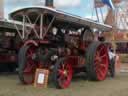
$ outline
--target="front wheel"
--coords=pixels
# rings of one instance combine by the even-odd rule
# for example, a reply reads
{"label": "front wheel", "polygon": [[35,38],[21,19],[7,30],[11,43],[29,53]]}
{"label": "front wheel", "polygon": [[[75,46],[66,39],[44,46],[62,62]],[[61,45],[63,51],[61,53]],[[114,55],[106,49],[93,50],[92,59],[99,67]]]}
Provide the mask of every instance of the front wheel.
{"label": "front wheel", "polygon": [[69,63],[71,62],[67,62],[69,61],[64,58],[60,58],[59,61],[58,59],[56,63],[53,72],[54,70],[53,75],[54,75],[53,78],[54,76],[54,81],[57,88],[63,89],[69,87],[69,86],[71,82],[73,73],[72,64]]}

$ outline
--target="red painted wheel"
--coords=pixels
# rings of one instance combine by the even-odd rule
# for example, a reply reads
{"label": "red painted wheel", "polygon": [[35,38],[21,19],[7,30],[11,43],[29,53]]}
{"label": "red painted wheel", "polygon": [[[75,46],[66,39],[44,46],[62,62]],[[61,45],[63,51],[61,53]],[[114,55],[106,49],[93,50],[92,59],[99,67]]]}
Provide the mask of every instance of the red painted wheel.
{"label": "red painted wheel", "polygon": [[86,57],[87,67],[86,65],[88,76],[91,80],[96,80],[101,81],[105,79],[108,71],[108,68],[109,60],[107,47],[102,43],[98,42],[93,42],[95,43],[92,43],[89,47],[87,51]]}
{"label": "red painted wheel", "polygon": [[55,65],[54,69],[54,73],[53,76],[54,74],[54,79],[56,87],[62,89],[69,87],[70,84],[72,79],[73,72],[72,65],[68,62],[67,62],[65,58],[60,58]]}
{"label": "red painted wheel", "polygon": [[36,53],[35,55],[36,51],[36,47],[32,46],[23,46],[20,50],[18,58],[19,70],[19,78],[22,83],[27,84],[32,84],[34,80],[34,76],[35,74],[36,68],[38,68],[40,64],[39,63],[39,62],[35,60],[36,58]]}

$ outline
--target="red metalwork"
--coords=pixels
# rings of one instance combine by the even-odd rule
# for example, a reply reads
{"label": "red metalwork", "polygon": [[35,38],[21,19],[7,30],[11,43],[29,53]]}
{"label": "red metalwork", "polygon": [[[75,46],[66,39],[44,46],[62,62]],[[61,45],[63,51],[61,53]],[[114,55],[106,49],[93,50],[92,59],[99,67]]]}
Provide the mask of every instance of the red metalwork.
{"label": "red metalwork", "polygon": [[73,73],[72,64],[71,64],[68,62],[64,61],[64,63],[60,64],[59,68],[58,69],[58,76],[57,74],[59,86],[62,88],[66,88],[69,87],[69,86],[71,82]]}
{"label": "red metalwork", "polygon": [[36,52],[34,51],[36,50],[35,47],[31,47],[27,50],[26,55],[26,62],[23,72],[24,83],[27,84],[32,84],[34,81],[34,79],[36,68],[39,68],[40,65],[39,62],[38,62],[32,59],[36,58],[34,57]]}
{"label": "red metalwork", "polygon": [[5,63],[15,63],[17,61],[17,57],[16,56],[18,55],[14,54],[9,54],[3,53],[5,54],[0,54],[0,64]]}
{"label": "red metalwork", "polygon": [[32,45],[37,46],[38,46],[38,43],[34,40],[27,40],[24,44],[24,46]]}
{"label": "red metalwork", "polygon": [[108,67],[109,61],[108,63],[109,58],[108,55],[108,51],[106,47],[107,46],[101,45],[100,45],[96,51],[94,62],[95,70],[98,80],[104,80],[106,77],[106,75],[108,71]]}

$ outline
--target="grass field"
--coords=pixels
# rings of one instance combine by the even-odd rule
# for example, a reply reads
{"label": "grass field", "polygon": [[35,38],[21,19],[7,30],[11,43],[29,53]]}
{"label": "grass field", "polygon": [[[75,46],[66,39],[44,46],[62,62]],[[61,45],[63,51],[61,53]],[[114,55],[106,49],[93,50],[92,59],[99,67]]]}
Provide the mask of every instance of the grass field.
{"label": "grass field", "polygon": [[22,85],[19,83],[17,75],[9,75],[5,74],[0,76],[0,96],[128,96],[128,73],[119,73],[114,79],[110,78],[108,78],[104,81],[100,82],[93,82],[85,80],[82,78],[77,78],[75,77],[72,82],[71,86],[67,89],[61,90],[57,89],[51,84],[49,84],[48,88],[45,89],[41,88],[36,88],[31,85],[29,86]]}

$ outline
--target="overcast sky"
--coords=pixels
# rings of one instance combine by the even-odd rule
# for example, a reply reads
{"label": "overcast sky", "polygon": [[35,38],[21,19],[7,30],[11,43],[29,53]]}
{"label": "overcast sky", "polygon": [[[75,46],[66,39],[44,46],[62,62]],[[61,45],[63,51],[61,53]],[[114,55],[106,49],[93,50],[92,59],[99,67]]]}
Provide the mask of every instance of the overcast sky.
{"label": "overcast sky", "polygon": [[[62,10],[69,13],[80,16],[85,17],[91,17],[93,10],[93,0],[54,0],[54,4],[56,8],[57,9]],[[5,2],[5,16],[7,19],[8,14],[13,11],[24,7],[31,6],[42,6],[44,5],[44,1],[46,0],[7,0],[3,1]],[[103,12],[105,12],[105,8],[104,7]]]}

